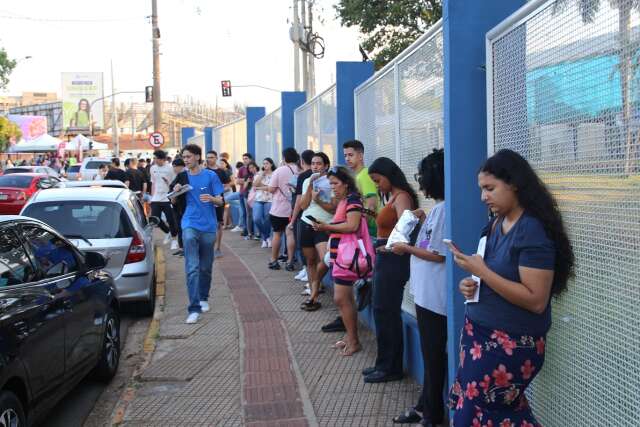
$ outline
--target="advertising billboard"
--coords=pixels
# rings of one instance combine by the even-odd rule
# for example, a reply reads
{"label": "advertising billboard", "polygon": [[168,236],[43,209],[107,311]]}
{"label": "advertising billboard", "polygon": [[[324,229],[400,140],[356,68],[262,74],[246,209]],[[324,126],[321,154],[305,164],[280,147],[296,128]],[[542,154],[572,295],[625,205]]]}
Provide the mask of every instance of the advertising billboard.
{"label": "advertising billboard", "polygon": [[63,129],[68,132],[88,133],[92,130],[104,128],[103,100],[98,100],[104,96],[103,89],[103,73],[99,72],[64,72],[62,78]]}
{"label": "advertising billboard", "polygon": [[22,139],[29,141],[37,138],[47,133],[47,118],[43,116],[19,115],[9,114],[8,119],[20,127],[22,134]]}

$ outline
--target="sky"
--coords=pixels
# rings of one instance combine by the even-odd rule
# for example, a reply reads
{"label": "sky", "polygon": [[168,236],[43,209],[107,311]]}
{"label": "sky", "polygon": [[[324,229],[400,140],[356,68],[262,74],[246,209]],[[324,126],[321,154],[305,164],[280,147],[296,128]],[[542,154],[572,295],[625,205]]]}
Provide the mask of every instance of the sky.
{"label": "sky", "polygon": [[[293,45],[289,39],[289,28],[292,15],[292,0],[158,0],[159,27],[161,34],[161,85],[163,101],[188,96],[215,105],[217,95],[219,106],[230,108],[236,103],[251,106],[266,106],[268,113],[279,106],[279,93],[259,89],[234,88],[232,98],[221,98],[220,93],[220,80],[231,80],[232,85],[256,84],[280,90],[293,90]],[[31,55],[30,59],[19,60],[4,94],[19,95],[24,91],[60,92],[61,80],[60,73],[67,71],[104,71],[105,95],[112,93],[110,65],[113,60],[115,90],[120,91],[141,91],[152,82],[151,8],[151,0],[4,0],[0,5],[0,44],[14,60]],[[316,88],[318,93],[335,81],[335,61],[360,60],[357,28],[341,28],[333,7],[337,0],[317,0],[314,28],[326,40],[326,57],[316,61]],[[141,95],[120,95],[118,101],[144,100]]]}

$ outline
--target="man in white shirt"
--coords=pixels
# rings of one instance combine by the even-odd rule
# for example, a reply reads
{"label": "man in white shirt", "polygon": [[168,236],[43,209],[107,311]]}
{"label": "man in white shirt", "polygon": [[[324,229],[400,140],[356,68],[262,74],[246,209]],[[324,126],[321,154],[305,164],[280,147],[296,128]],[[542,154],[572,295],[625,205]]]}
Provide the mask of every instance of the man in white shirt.
{"label": "man in white shirt", "polygon": [[[151,215],[160,218],[159,227],[166,235],[164,240],[164,244],[171,242],[171,250],[176,250],[179,246],[176,238],[178,233],[178,229],[171,204],[167,196],[170,190],[169,187],[175,176],[172,166],[167,161],[167,152],[157,149],[154,153],[154,163],[150,169],[150,173],[152,185],[151,210]],[[169,225],[164,222],[160,216],[164,213]]]}

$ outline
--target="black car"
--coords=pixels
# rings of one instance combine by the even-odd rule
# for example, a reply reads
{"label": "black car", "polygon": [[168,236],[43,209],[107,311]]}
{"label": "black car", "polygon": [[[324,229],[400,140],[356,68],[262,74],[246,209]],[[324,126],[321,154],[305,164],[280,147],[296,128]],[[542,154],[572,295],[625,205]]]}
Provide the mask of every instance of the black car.
{"label": "black car", "polygon": [[90,373],[107,382],[114,376],[118,368],[120,353],[120,319],[113,279],[103,269],[106,264],[104,257],[96,252],[82,253],[59,234],[40,221],[21,216],[0,216],[0,425],[25,426],[34,424],[83,378]]}

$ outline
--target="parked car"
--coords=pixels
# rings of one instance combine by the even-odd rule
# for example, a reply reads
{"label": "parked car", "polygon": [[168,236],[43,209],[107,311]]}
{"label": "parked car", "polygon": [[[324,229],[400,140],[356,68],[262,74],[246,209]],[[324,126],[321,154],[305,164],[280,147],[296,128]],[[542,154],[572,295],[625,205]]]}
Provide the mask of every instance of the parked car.
{"label": "parked car", "polygon": [[111,163],[111,159],[107,158],[93,157],[84,158],[79,171],[80,175],[80,179],[90,181],[88,180],[93,180],[94,177],[98,172],[99,167],[105,163],[108,167]]}
{"label": "parked car", "polygon": [[35,173],[42,174],[53,177],[60,178],[60,174],[50,167],[46,166],[16,166],[14,167],[8,168],[3,171],[5,175],[9,174],[22,173]]}
{"label": "parked car", "polygon": [[79,164],[74,164],[76,165],[69,165],[66,171],[65,176],[68,180],[77,180],[81,179],[80,171],[81,165]]}
{"label": "parked car", "polygon": [[92,187],[101,187],[124,188],[128,188],[123,182],[116,180],[99,180],[87,181],[82,180],[78,181],[66,181],[57,183],[56,186],[58,188],[69,188]]}
{"label": "parked car", "polygon": [[0,214],[8,214],[17,215],[35,192],[42,188],[50,188],[60,182],[57,178],[48,176],[43,174],[29,173],[16,173],[14,174],[4,175],[0,176]]}
{"label": "parked car", "polygon": [[106,270],[114,277],[118,300],[122,303],[134,302],[138,312],[144,315],[151,315],[155,307],[155,248],[153,242],[153,225],[157,225],[157,219],[148,222],[138,197],[131,191],[125,188],[88,187],[86,188],[55,188],[37,193],[27,204],[23,210],[22,215],[35,218],[48,224],[66,237],[82,251],[93,251],[101,253],[107,260]]}
{"label": "parked car", "polygon": [[0,343],[0,358],[0,424],[8,426],[27,426],[39,423],[49,410],[89,373],[104,381],[110,380],[116,373],[120,357],[120,319],[117,299],[112,277],[104,270],[105,260],[101,254],[94,252],[81,252],[50,227],[37,220],[16,216],[0,216]]}

